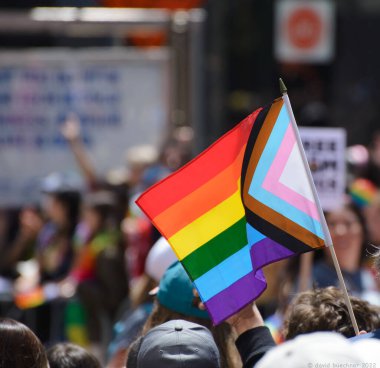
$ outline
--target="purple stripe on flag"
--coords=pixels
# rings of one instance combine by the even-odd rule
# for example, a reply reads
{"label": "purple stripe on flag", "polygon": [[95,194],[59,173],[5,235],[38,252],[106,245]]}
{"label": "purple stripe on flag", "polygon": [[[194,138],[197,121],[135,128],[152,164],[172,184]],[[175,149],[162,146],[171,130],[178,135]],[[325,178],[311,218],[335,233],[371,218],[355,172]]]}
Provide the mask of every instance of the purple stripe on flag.
{"label": "purple stripe on flag", "polygon": [[292,256],[294,253],[271,239],[266,238],[254,244],[251,250],[251,257],[254,271],[241,278],[233,284],[205,302],[206,307],[210,313],[214,325],[218,324],[239,311],[252,301],[258,298],[267,286],[265,278],[261,268],[269,263]]}
{"label": "purple stripe on flag", "polygon": [[256,278],[252,272],[243,277],[229,287],[225,289],[210,299],[205,303],[206,307],[209,312],[214,325],[218,324],[232,315],[258,297],[266,288],[267,284],[261,270],[258,270]]}
{"label": "purple stripe on flag", "polygon": [[[276,242],[268,238],[265,238],[258,242],[253,245],[250,251],[253,271],[258,270],[265,266],[269,264],[295,255],[292,251]],[[312,250],[312,248],[309,249]]]}

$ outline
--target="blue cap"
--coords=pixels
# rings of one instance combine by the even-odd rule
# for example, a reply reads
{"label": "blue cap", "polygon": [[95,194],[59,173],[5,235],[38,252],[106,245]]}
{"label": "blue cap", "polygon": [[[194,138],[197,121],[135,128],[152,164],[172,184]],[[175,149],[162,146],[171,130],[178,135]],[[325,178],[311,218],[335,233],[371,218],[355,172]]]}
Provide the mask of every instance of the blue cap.
{"label": "blue cap", "polygon": [[159,290],[157,294],[157,298],[160,304],[173,311],[181,313],[188,316],[200,317],[201,318],[210,319],[208,312],[200,309],[194,303],[195,298],[193,292],[194,286],[182,265],[177,261],[167,269],[161,279],[159,286]]}

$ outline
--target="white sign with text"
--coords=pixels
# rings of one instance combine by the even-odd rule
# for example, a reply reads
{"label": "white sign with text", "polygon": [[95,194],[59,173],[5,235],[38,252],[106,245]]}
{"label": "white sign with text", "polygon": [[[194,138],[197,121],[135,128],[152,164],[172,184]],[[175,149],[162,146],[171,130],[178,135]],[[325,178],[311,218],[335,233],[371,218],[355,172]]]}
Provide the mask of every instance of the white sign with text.
{"label": "white sign with text", "polygon": [[346,140],[346,131],[342,128],[320,128],[300,127],[300,133],[304,148],[307,157],[314,181],[323,210],[328,211],[336,209],[343,206],[344,202],[346,181],[346,166],[345,162]]}

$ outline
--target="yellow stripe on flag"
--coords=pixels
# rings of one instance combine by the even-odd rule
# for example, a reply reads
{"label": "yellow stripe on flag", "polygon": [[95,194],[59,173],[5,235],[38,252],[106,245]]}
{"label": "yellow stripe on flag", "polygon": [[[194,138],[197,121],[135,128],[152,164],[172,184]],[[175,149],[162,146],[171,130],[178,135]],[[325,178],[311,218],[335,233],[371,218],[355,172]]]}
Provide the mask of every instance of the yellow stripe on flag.
{"label": "yellow stripe on flag", "polygon": [[231,196],[179,231],[168,239],[180,260],[184,258],[210,240],[234,224],[245,215],[244,209],[241,200],[241,194],[239,189]]}

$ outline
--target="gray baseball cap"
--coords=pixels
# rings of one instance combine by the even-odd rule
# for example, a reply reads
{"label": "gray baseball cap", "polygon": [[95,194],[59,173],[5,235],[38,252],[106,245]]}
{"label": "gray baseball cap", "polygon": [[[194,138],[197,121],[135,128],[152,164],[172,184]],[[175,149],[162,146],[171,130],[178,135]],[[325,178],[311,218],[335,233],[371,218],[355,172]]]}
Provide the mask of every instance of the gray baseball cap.
{"label": "gray baseball cap", "polygon": [[160,367],[171,368],[220,368],[220,354],[212,335],[208,329],[200,325],[183,320],[172,320],[156,327],[152,329],[143,337],[137,356],[137,368],[156,368]]}

